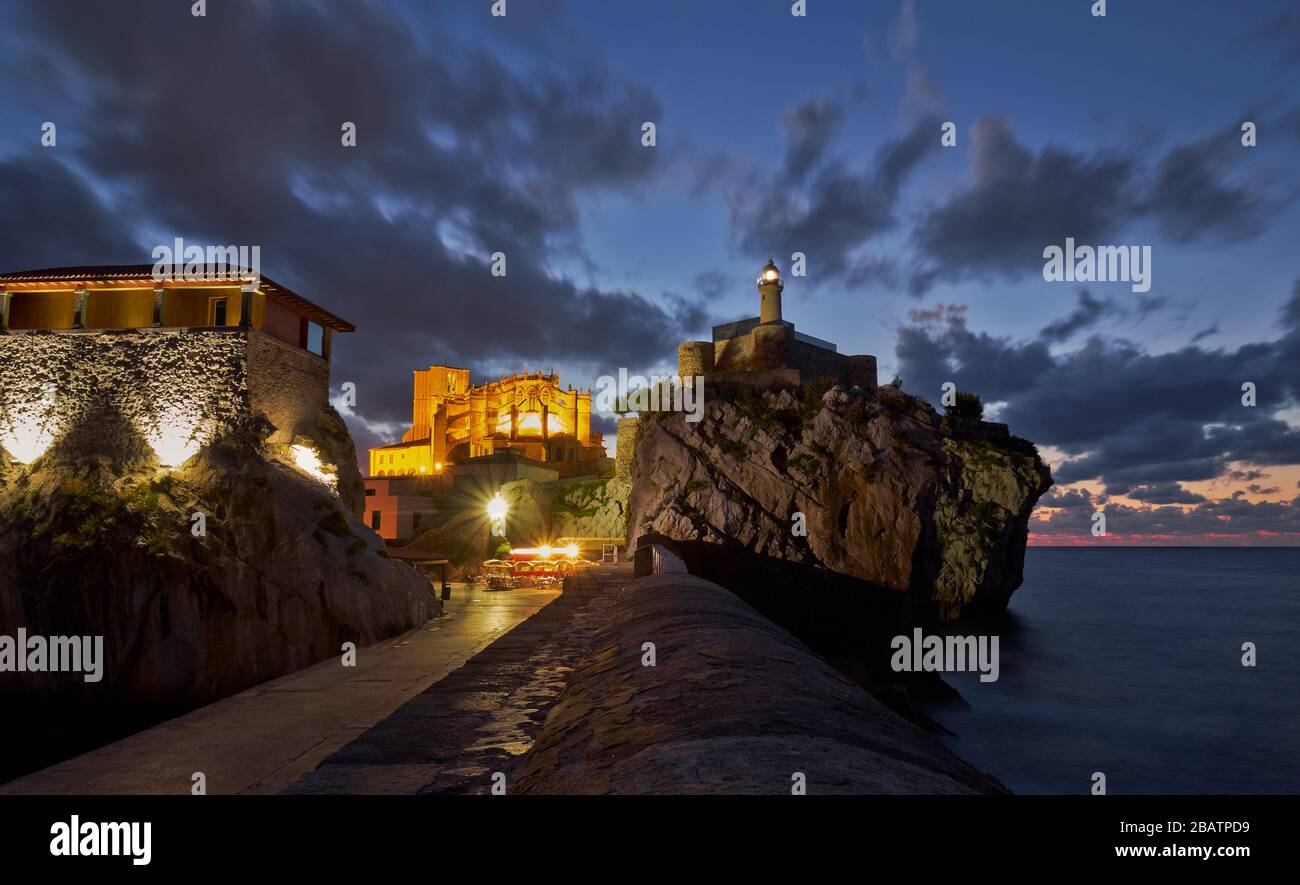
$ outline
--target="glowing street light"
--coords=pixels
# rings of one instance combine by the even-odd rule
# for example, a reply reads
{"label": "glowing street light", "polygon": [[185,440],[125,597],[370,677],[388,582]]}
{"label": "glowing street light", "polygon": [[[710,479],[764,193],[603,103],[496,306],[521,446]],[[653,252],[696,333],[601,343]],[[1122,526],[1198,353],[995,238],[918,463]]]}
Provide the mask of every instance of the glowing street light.
{"label": "glowing street light", "polygon": [[492,499],[488,501],[486,510],[493,534],[499,536],[505,536],[505,522],[508,511],[508,505],[498,489]]}

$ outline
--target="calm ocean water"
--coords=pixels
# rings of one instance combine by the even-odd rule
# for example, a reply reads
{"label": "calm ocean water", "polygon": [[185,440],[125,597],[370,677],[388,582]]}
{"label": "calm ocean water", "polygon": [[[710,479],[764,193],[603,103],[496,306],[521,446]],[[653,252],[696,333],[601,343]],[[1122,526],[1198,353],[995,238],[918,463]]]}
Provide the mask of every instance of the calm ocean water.
{"label": "calm ocean water", "polygon": [[[942,739],[956,754],[997,777],[1016,793],[1088,793],[1093,771],[1105,772],[1108,793],[1300,793],[1300,548],[1185,548],[1095,549],[1029,548],[1024,585],[1012,597],[1009,615],[1000,632],[1001,675],[997,683],[979,683],[977,674],[945,675],[971,706],[967,710],[951,704],[926,708],[929,714],[958,736]],[[1258,667],[1241,667],[1241,644],[1256,643]]]}

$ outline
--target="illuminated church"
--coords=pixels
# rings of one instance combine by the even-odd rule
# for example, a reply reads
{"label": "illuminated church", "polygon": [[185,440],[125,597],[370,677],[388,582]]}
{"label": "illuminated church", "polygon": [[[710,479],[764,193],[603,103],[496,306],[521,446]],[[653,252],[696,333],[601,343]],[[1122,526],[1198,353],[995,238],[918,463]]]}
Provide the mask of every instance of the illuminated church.
{"label": "illuminated church", "polygon": [[509,453],[534,461],[547,463],[565,474],[585,472],[606,457],[601,434],[590,432],[591,391],[560,387],[559,374],[527,373],[517,374],[478,386],[471,386],[469,369],[433,365],[427,369],[414,371],[413,424],[400,443],[370,449],[370,477],[439,474],[448,466],[485,456]]}

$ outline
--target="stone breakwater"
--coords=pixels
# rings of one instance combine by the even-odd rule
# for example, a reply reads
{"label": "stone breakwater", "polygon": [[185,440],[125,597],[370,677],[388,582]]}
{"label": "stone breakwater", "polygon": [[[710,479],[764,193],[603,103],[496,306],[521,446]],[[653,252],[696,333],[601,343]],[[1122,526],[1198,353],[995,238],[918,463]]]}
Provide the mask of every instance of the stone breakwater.
{"label": "stone breakwater", "polygon": [[[995,779],[969,766],[915,726],[890,711],[780,627],[758,614],[727,589],[690,575],[674,574],[637,579],[621,589],[573,670],[528,753],[511,769],[508,792],[528,794],[788,794],[801,784],[808,794],[990,794],[1007,792]],[[654,666],[647,666],[648,642],[653,644]],[[598,573],[574,580],[600,580]]]}

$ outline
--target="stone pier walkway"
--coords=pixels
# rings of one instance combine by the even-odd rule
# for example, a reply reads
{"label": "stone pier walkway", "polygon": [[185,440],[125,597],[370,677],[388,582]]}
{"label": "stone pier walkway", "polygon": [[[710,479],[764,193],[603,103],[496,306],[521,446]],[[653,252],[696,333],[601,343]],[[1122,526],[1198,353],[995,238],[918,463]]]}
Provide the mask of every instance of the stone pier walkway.
{"label": "stone pier walkway", "polygon": [[510,783],[517,763],[527,752],[574,667],[578,666],[620,590],[633,580],[631,564],[596,568],[572,579],[560,597],[440,681],[434,683],[285,790],[293,794],[460,794],[489,792],[494,772],[503,772]]}
{"label": "stone pier walkway", "polygon": [[457,585],[442,617],[394,639],[359,649],[356,668],[343,668],[339,660],[329,660],[266,683],[94,751],[3,784],[0,794],[189,794],[193,772],[205,773],[208,794],[277,793],[424,691],[539,611],[545,612],[561,594],[551,590],[488,591]]}

